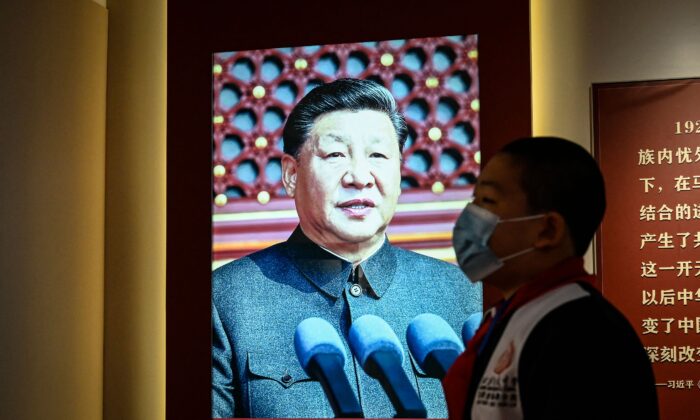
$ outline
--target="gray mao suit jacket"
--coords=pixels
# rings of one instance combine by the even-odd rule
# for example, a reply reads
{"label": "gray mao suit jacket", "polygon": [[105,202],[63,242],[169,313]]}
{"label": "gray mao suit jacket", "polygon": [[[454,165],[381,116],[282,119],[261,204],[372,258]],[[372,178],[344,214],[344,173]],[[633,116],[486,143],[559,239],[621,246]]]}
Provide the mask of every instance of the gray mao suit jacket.
{"label": "gray mao suit jacket", "polygon": [[407,326],[414,317],[422,313],[433,313],[442,317],[459,333],[469,314],[482,311],[482,297],[480,285],[471,284],[456,266],[392,246],[388,241],[372,256],[360,264],[365,290],[357,298],[350,293],[350,279],[354,272],[351,264],[327,252],[309,240],[298,227],[287,241],[257,252],[217,269],[213,274],[212,319],[213,327],[212,362],[212,417],[311,417],[318,418],[335,416],[320,384],[309,378],[300,365],[295,353],[293,339],[296,326],[307,317],[320,317],[330,322],[337,330],[346,348],[345,371],[366,417],[392,417],[396,413],[380,384],[364,372],[350,351],[346,340],[352,320],[366,314],[374,314],[387,321],[402,342],[406,356],[403,367],[426,407],[430,418],[447,418],[447,412],[441,385],[438,379],[427,378],[409,354],[405,338]]}

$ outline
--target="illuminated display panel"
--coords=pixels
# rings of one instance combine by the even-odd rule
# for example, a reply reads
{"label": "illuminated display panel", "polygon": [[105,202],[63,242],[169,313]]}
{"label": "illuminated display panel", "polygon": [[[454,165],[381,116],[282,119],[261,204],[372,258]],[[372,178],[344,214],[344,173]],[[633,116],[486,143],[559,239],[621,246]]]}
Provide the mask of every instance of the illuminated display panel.
{"label": "illuminated display panel", "polygon": [[[218,53],[213,56],[212,156],[213,268],[286,240],[299,222],[295,209],[295,200],[288,196],[282,183],[283,129],[288,117],[301,98],[316,87],[341,78],[365,79],[384,86],[391,93],[407,123],[408,135],[399,160],[394,154],[401,182],[385,184],[381,170],[377,166],[376,181],[367,189],[343,185],[344,194],[372,196],[380,190],[400,188],[399,202],[387,233],[393,245],[452,262],[456,259],[451,244],[452,226],[471,195],[478,174],[480,161],[479,135],[478,36],[452,36],[322,45]],[[256,378],[233,386],[244,390],[243,394],[234,392],[236,401],[253,415],[258,410],[268,410],[266,416],[288,415],[299,412],[292,407],[278,412],[276,406],[292,396],[316,400],[316,388],[304,387],[306,374],[296,370],[296,357],[283,352],[265,353],[266,368],[259,367],[260,348],[251,346],[232,323],[260,310],[258,298],[228,291],[217,301],[218,316],[211,321],[235,335],[220,340],[230,342],[235,354],[227,363],[240,370],[240,359],[246,360],[246,376]],[[446,298],[432,304],[420,299],[420,305],[448,313],[461,324],[467,315],[454,316],[467,302],[452,305]],[[289,283],[288,293],[303,298],[298,307],[316,300],[303,293],[310,283]],[[285,299],[272,292],[262,298],[290,318],[300,316],[294,310],[279,308]],[[267,331],[287,330],[286,321],[278,322],[274,313],[268,313]],[[271,272],[264,275],[274,283],[292,281],[265,263]],[[292,326],[287,340],[270,341],[265,347],[287,346],[292,340]],[[334,318],[321,306],[309,312],[310,316]],[[386,405],[386,401],[364,406],[366,415]],[[389,299],[374,302],[373,314],[383,311]],[[418,286],[445,279],[426,277],[411,284]],[[368,385],[357,378],[356,387],[371,395]],[[405,288],[395,279],[392,286],[394,296]],[[234,271],[222,283],[241,281]],[[261,279],[255,278],[249,287],[266,287]],[[360,310],[361,304],[347,302],[348,311]],[[324,412],[309,401],[308,413]],[[429,297],[409,285],[413,296]],[[258,340],[276,335],[258,331]],[[260,397],[262,387],[275,396]],[[404,300],[402,311],[408,310],[413,304]],[[466,297],[461,290],[449,289],[451,293]],[[429,387],[421,390],[431,396],[435,392]],[[397,322],[395,313],[385,321]],[[281,270],[298,270],[285,264]],[[284,362],[283,370],[271,368]],[[394,332],[404,336],[403,326]],[[287,375],[288,383],[276,383]],[[404,277],[427,275],[414,272]],[[475,292],[481,306],[480,288]],[[391,272],[392,266],[385,266],[382,271]],[[220,296],[221,287],[212,291]]]}

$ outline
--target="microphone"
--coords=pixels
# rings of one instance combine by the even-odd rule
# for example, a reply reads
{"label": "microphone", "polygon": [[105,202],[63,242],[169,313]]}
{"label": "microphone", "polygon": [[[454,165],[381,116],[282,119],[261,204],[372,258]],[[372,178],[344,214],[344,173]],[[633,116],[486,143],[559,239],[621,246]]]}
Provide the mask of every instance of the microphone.
{"label": "microphone", "polygon": [[425,313],[417,316],[410,322],[406,332],[408,347],[415,359],[428,376],[442,380],[449,369],[460,354],[464,351],[464,347],[458,336],[447,322],[439,316],[431,313]]}
{"label": "microphone", "polygon": [[361,418],[365,416],[344,371],[346,356],[343,344],[338,334],[331,324],[320,318],[312,317],[306,319],[299,323],[295,331],[294,340],[295,350],[301,365],[310,377],[320,382],[333,410],[336,417],[341,418]]}
{"label": "microphone", "polygon": [[467,319],[463,325],[462,332],[462,338],[466,348],[468,342],[475,334],[479,327],[481,323],[483,318],[483,313],[477,312],[470,315]]}
{"label": "microphone", "polygon": [[396,417],[407,418],[427,418],[427,411],[408,378],[402,366],[404,359],[404,353],[400,341],[389,325],[382,319],[374,315],[364,315],[355,320],[350,327],[349,340],[350,347],[365,371],[368,375],[378,380],[388,396],[396,411]]}

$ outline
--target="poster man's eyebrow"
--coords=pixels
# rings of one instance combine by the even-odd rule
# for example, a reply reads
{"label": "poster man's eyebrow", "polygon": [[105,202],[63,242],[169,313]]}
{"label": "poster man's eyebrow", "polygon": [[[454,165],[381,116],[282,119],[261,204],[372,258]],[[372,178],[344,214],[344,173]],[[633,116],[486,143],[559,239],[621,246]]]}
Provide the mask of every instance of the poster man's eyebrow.
{"label": "poster man's eyebrow", "polygon": [[347,143],[347,138],[344,136],[340,134],[332,133],[326,133],[319,137],[320,138],[329,138],[333,140],[334,141],[342,143]]}
{"label": "poster man's eyebrow", "polygon": [[[372,144],[385,142],[386,137],[383,137],[379,135],[375,135],[369,138],[369,142]],[[393,140],[397,142],[398,142],[398,138],[397,140]]]}

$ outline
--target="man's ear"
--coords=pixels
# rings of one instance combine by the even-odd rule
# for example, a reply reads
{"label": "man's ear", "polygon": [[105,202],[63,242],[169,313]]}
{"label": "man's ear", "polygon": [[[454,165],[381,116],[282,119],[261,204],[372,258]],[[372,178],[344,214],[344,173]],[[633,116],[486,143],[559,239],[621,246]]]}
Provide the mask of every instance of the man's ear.
{"label": "man's ear", "polygon": [[568,227],[564,218],[560,213],[552,211],[544,214],[542,226],[533,245],[537,249],[541,249],[556,248],[562,246],[566,246],[569,241],[570,243],[570,235]]}
{"label": "man's ear", "polygon": [[282,182],[288,196],[293,197],[295,196],[297,181],[298,167],[298,163],[296,159],[292,156],[288,154],[284,154],[281,161],[282,167]]}

